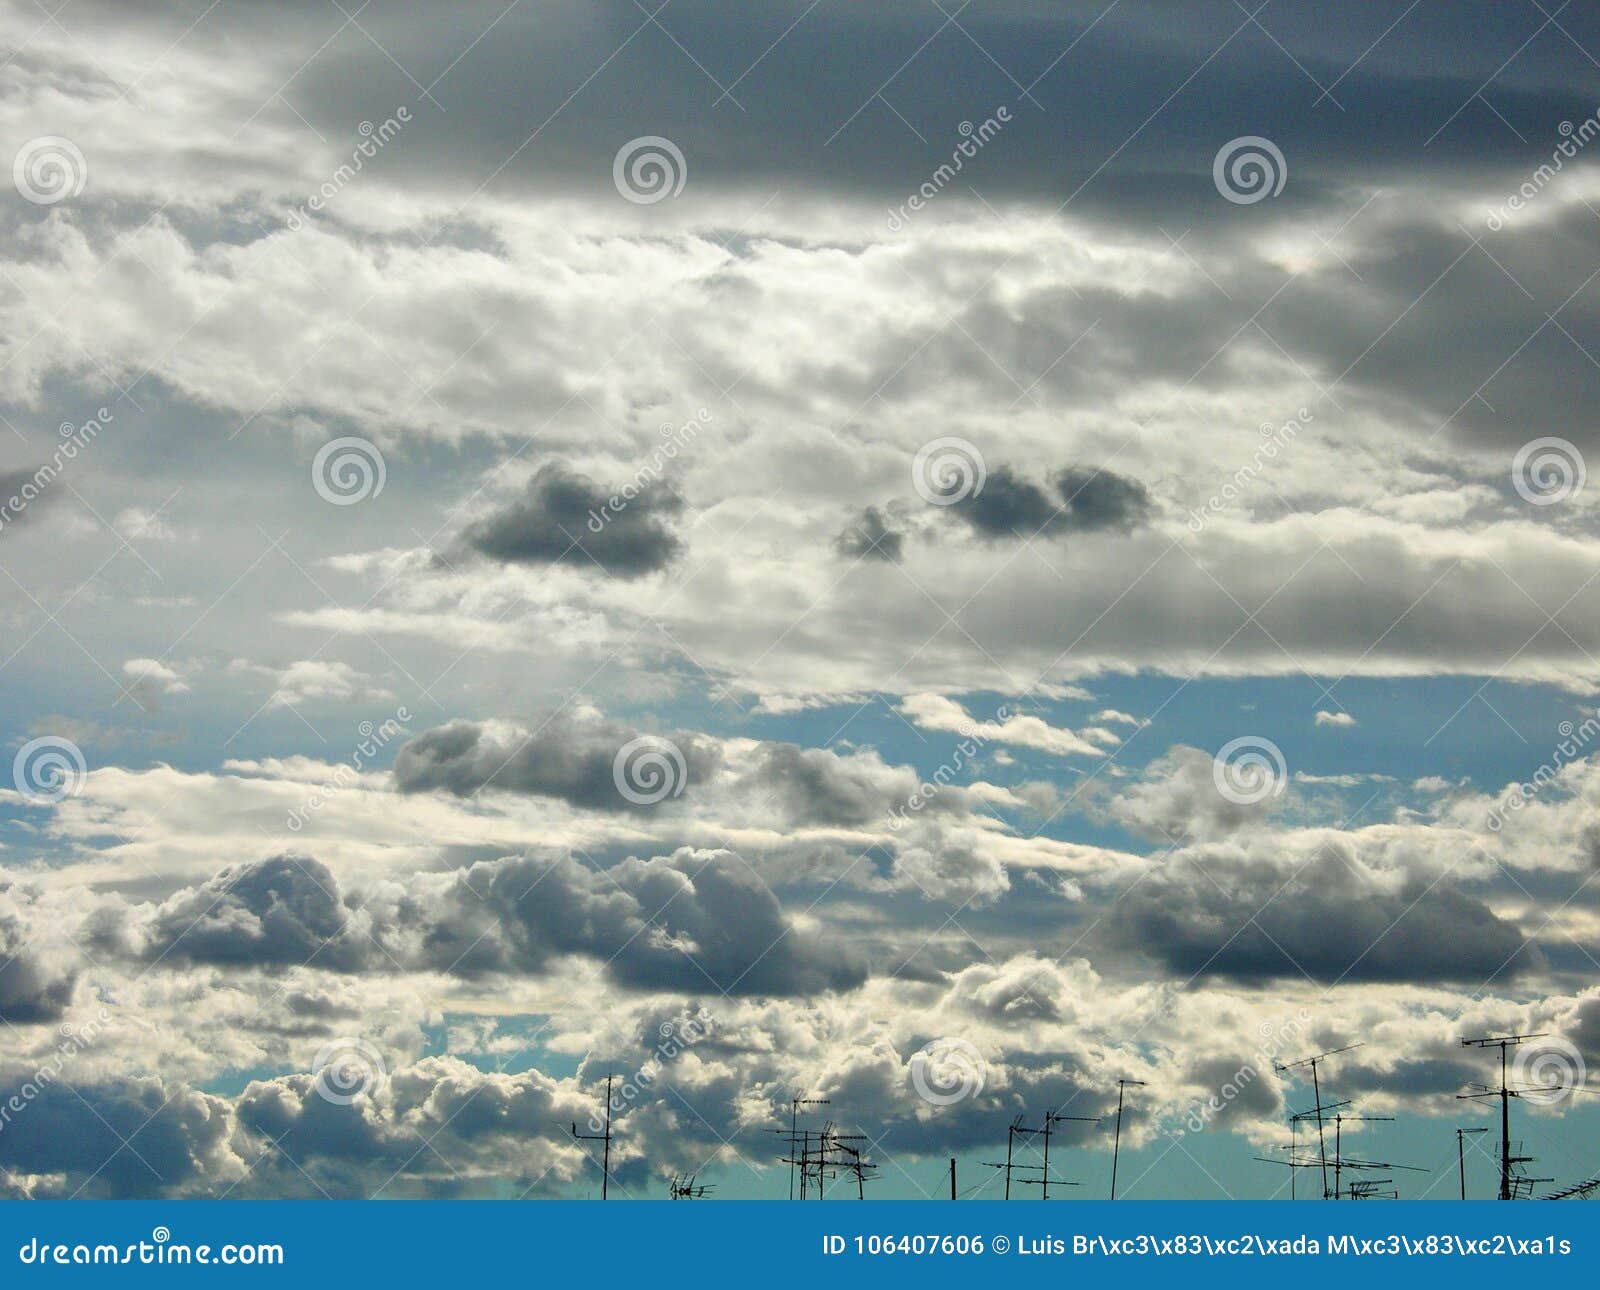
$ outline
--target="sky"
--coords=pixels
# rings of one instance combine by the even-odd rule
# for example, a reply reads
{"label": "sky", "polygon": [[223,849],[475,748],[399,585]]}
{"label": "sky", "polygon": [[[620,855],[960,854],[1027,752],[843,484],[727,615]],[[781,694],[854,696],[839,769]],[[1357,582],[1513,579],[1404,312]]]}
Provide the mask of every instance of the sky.
{"label": "sky", "polygon": [[[1583,1086],[1600,1059],[1600,495],[1584,465],[1600,448],[1600,12],[1573,2],[1348,5],[1067,0],[292,2],[0,2],[0,143],[13,162],[0,217],[0,1186],[7,1197],[582,1197],[596,1194],[610,1075],[611,1198],[659,1198],[684,1174],[728,1197],[786,1197],[788,1124],[848,1133],[875,1167],[868,1196],[945,1196],[952,1157],[964,1195],[998,1198],[1009,1124],[1057,1123],[1050,1166],[1064,1196],[1106,1194],[1117,1139],[1119,1196],[1184,1198],[1320,1195],[1290,1118],[1315,1102],[1301,1058],[1345,1048],[1317,1068],[1349,1155],[1404,1197],[1458,1195],[1456,1129],[1493,1125],[1497,1055],[1461,1040],[1515,1033],[1513,1122],[1538,1192],[1600,1175],[1600,1104]],[[1493,1194],[1497,1141],[1467,1138],[1472,1191]]]}

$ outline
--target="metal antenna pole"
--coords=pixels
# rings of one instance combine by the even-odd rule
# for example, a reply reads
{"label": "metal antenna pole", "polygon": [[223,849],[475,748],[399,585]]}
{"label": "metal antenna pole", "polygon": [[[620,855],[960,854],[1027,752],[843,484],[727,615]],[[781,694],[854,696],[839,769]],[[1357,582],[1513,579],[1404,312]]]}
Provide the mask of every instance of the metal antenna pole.
{"label": "metal antenna pole", "polygon": [[608,1199],[609,1167],[609,1157],[611,1138],[611,1114],[612,1104],[611,1093],[614,1075],[608,1074],[606,1081],[605,1116],[603,1133],[598,1134],[578,1134],[576,1122],[571,1125],[571,1134],[575,1141],[602,1141],[604,1145],[602,1168],[602,1200]]}
{"label": "metal antenna pole", "polygon": [[1050,1181],[1049,1170],[1049,1142],[1055,1123],[1072,1121],[1076,1122],[1099,1123],[1100,1117],[1069,1116],[1048,1112],[1044,1118],[1044,1144],[1041,1199],[1048,1199],[1048,1189]]}
{"label": "metal antenna pole", "polygon": [[1467,1198],[1464,1159],[1464,1135],[1485,1133],[1489,1130],[1482,1126],[1468,1129],[1456,1128],[1456,1134],[1458,1141],[1458,1163],[1460,1183],[1460,1197],[1464,1202]]}
{"label": "metal antenna pole", "polygon": [[1122,1118],[1124,1090],[1127,1085],[1143,1086],[1146,1082],[1118,1078],[1118,1100],[1114,1138],[1113,1163],[1110,1190],[1110,1199],[1115,1201],[1118,1160],[1120,1143],[1120,1129]]}
{"label": "metal antenna pole", "polygon": [[[790,1156],[793,1157],[798,1133],[797,1126],[798,1106],[829,1105],[829,1100],[825,1098],[806,1099],[797,1094],[791,1100]],[[791,1158],[789,1174],[789,1199],[794,1200],[795,1164]],[[801,1199],[804,1199],[805,1184],[803,1167],[802,1166],[801,1187]]]}
{"label": "metal antenna pole", "polygon": [[1483,1048],[1498,1047],[1500,1051],[1501,1077],[1498,1088],[1474,1085],[1474,1091],[1456,1096],[1467,1099],[1499,1098],[1501,1110],[1501,1139],[1499,1200],[1512,1200],[1523,1187],[1531,1194],[1533,1184],[1539,1180],[1513,1174],[1513,1167],[1533,1159],[1527,1156],[1514,1156],[1509,1131],[1509,1100],[1529,1092],[1555,1092],[1554,1088],[1513,1088],[1508,1084],[1507,1049],[1530,1039],[1544,1037],[1540,1033],[1461,1039],[1462,1046]]}
{"label": "metal antenna pole", "polygon": [[1309,1067],[1316,1101],[1313,1113],[1317,1125],[1319,1148],[1319,1162],[1322,1178],[1324,1200],[1330,1198],[1327,1170],[1324,1111],[1334,1107],[1323,1107],[1320,1094],[1319,1064],[1329,1057],[1360,1048],[1362,1043],[1346,1046],[1291,1063],[1274,1063],[1274,1070],[1280,1074],[1302,1067]]}

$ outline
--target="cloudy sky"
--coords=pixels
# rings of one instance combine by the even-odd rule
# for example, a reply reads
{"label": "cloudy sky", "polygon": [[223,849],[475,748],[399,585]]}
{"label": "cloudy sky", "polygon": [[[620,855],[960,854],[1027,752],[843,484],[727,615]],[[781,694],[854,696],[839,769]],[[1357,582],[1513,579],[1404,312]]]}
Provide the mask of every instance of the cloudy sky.
{"label": "cloudy sky", "polygon": [[[731,1196],[783,1196],[790,1098],[828,1098],[803,1121],[865,1135],[877,1196],[940,1195],[949,1155],[976,1196],[993,1196],[1010,1120],[1107,1115],[1131,1079],[1118,1189],[1131,1196],[1286,1196],[1289,1117],[1312,1093],[1272,1064],[1362,1042],[1324,1067],[1324,1093],[1384,1122],[1347,1126],[1363,1158],[1409,1164],[1401,1194],[1452,1195],[1456,1126],[1491,1122],[1462,1092],[1492,1069],[1461,1037],[1535,1031],[1517,1078],[1564,1089],[1600,1062],[1600,489],[1584,482],[1600,443],[1600,15],[1585,5],[1371,3],[1328,15],[1313,4],[904,0],[388,2],[9,0],[0,5],[0,141],[14,161],[0,219],[0,1191],[9,1196],[592,1196],[600,1180],[587,1126],[616,1075],[612,1196],[657,1197],[683,1171]],[[1600,1099],[1559,1092],[1514,1107],[1536,1174],[1568,1183],[1600,1174]],[[1110,1122],[1063,1124],[1058,1175],[1104,1194]],[[1480,1136],[1472,1186],[1492,1191],[1494,1162]]]}

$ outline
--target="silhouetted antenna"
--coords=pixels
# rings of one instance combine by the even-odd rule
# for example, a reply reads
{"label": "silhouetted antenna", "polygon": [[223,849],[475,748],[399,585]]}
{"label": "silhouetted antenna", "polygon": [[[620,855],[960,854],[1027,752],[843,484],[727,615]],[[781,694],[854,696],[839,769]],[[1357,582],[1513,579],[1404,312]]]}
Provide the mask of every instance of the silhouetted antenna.
{"label": "silhouetted antenna", "polygon": [[1500,1082],[1498,1087],[1483,1085],[1470,1086],[1473,1091],[1456,1095],[1461,1100],[1484,1100],[1498,1097],[1501,1107],[1500,1200],[1530,1198],[1535,1184],[1554,1180],[1529,1177],[1520,1167],[1531,1162],[1533,1157],[1522,1154],[1520,1145],[1512,1145],[1509,1130],[1509,1100],[1530,1093],[1566,1092],[1564,1086],[1535,1086],[1513,1087],[1508,1083],[1508,1050],[1528,1040],[1545,1037],[1543,1032],[1461,1040],[1462,1046],[1483,1048],[1498,1047],[1500,1051]]}
{"label": "silhouetted antenna", "polygon": [[602,1141],[604,1145],[602,1164],[602,1200],[608,1199],[609,1165],[609,1154],[612,1137],[611,1128],[611,1092],[614,1076],[609,1073],[606,1078],[606,1088],[604,1126],[603,1132],[599,1134],[579,1134],[575,1121],[571,1126],[572,1137],[578,1141]]}
{"label": "silhouetted antenna", "polygon": [[[798,1107],[830,1104],[827,1098],[806,1098],[796,1095],[791,1100],[791,1126],[788,1139],[788,1144],[790,1160],[789,1199],[794,1200],[796,1166],[793,1158],[798,1154],[803,1156],[809,1137],[803,1141],[798,1135]],[[805,1199],[804,1188],[804,1177],[802,1172],[801,1185],[801,1199]]]}
{"label": "silhouetted antenna", "polygon": [[1116,1191],[1117,1170],[1120,1142],[1120,1130],[1122,1119],[1124,1091],[1127,1086],[1145,1086],[1145,1081],[1118,1078],[1118,1100],[1115,1124],[1113,1158],[1110,1189],[1110,1199],[1115,1201]]}
{"label": "silhouetted antenna", "polygon": [[[1042,1176],[1040,1180],[1041,1190],[1041,1199],[1048,1199],[1048,1190],[1051,1180],[1049,1172],[1049,1143],[1055,1124],[1065,1122],[1099,1123],[1101,1117],[1071,1116],[1048,1112],[1045,1117],[1044,1144]],[[1080,1184],[1063,1181],[1060,1185],[1076,1186]]]}
{"label": "silhouetted antenna", "polygon": [[1320,1090],[1319,1065],[1330,1057],[1361,1048],[1364,1044],[1358,1043],[1338,1048],[1289,1063],[1274,1062],[1274,1071],[1281,1074],[1304,1067],[1310,1070],[1313,1086],[1315,1105],[1309,1112],[1302,1113],[1302,1117],[1315,1119],[1318,1135],[1318,1157],[1322,1178],[1324,1200],[1329,1198],[1325,1133],[1325,1113],[1347,1103],[1322,1104]]}
{"label": "silhouetted antenna", "polygon": [[1464,1160],[1464,1137],[1488,1132],[1487,1127],[1463,1128],[1457,1127],[1456,1134],[1458,1141],[1458,1164],[1460,1183],[1460,1197],[1464,1202],[1467,1198],[1466,1191],[1466,1180]]}
{"label": "silhouetted antenna", "polygon": [[1546,1200],[1587,1199],[1596,1191],[1600,1189],[1600,1176],[1588,1180],[1551,1193],[1541,1198]]}
{"label": "silhouetted antenna", "polygon": [[865,1159],[861,1148],[850,1144],[867,1141],[864,1134],[840,1134],[831,1120],[820,1131],[800,1130],[795,1140],[800,1148],[798,1153],[785,1157],[785,1161],[798,1169],[801,1200],[806,1197],[808,1182],[814,1179],[817,1199],[824,1199],[826,1178],[837,1177],[841,1171],[855,1177],[858,1187],[858,1199],[864,1199],[864,1182],[876,1174],[876,1166]]}
{"label": "silhouetted antenna", "polygon": [[[1049,1142],[1057,1123],[1072,1121],[1099,1123],[1098,1117],[1067,1116],[1051,1112],[1045,1114],[1041,1128],[1029,1127],[1022,1124],[1023,1117],[1020,1113],[1008,1127],[1007,1153],[1005,1162],[982,1162],[1005,1173],[1005,1199],[1009,1200],[1013,1179],[1020,1186],[1041,1186],[1041,1199],[1048,1199],[1050,1186],[1080,1186],[1077,1182],[1051,1177],[1049,1170]],[[1015,1144],[1019,1138],[1028,1141],[1040,1141],[1043,1146],[1043,1165],[1024,1165],[1015,1163]]]}
{"label": "silhouetted antenna", "polygon": [[1371,1161],[1345,1157],[1342,1150],[1342,1123],[1352,1121],[1393,1122],[1393,1116],[1350,1116],[1335,1114],[1334,1190],[1332,1199],[1339,1200],[1342,1194],[1350,1199],[1396,1198],[1395,1194],[1380,1192],[1376,1189],[1378,1185],[1392,1183],[1393,1179],[1353,1179],[1347,1191],[1342,1191],[1342,1176],[1344,1171],[1377,1170],[1401,1170],[1427,1173],[1427,1169],[1384,1161]]}
{"label": "silhouetted antenna", "polygon": [[672,1200],[705,1198],[714,1189],[714,1185],[697,1185],[695,1173],[688,1174],[675,1174],[669,1185],[669,1195]]}

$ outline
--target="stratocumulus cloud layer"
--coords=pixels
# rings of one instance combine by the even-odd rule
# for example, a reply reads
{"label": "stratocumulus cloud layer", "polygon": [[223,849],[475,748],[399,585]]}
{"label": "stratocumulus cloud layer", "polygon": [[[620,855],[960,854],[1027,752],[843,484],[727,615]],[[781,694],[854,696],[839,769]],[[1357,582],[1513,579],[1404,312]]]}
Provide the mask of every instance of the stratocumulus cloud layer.
{"label": "stratocumulus cloud layer", "polygon": [[1119,1079],[1131,1084],[1118,1184],[1137,1196],[1279,1195],[1294,1171],[1264,1167],[1313,1093],[1286,1063],[1360,1043],[1327,1069],[1372,1157],[1413,1160],[1406,1195],[1450,1194],[1448,1139],[1490,1066],[1462,1037],[1541,1032],[1523,1073],[1563,1090],[1516,1107],[1538,1177],[1593,1177],[1600,1111],[1572,1089],[1600,1064],[1600,549],[1595,336],[1600,325],[1600,20],[1585,7],[1363,5],[1332,26],[1317,5],[999,3],[964,7],[669,4],[147,6],[79,0],[58,13],[0,12],[0,125],[14,161],[0,229],[0,1023],[0,1192],[9,1196],[590,1196],[599,1176],[586,1138],[613,1075],[612,1189],[644,1197],[693,1172],[731,1196],[782,1196],[781,1139],[800,1096],[872,1142],[876,1195],[935,1193],[950,1155],[984,1196],[1010,1121],[1062,1113],[1068,1177],[1101,1187]]}

